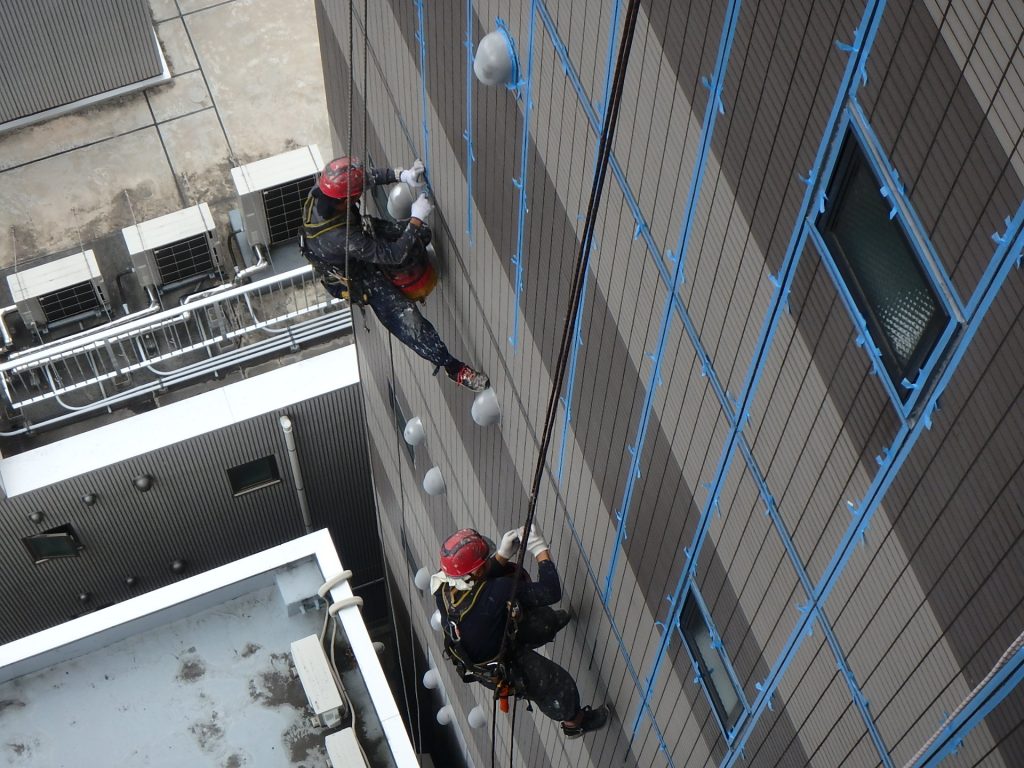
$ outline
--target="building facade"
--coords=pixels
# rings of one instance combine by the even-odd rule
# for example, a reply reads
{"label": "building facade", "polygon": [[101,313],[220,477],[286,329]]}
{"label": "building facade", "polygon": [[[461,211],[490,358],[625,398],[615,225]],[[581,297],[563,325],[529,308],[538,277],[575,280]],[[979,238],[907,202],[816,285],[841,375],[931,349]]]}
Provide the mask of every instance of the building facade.
{"label": "building facade", "polygon": [[[569,743],[538,712],[498,722],[496,751],[526,765],[859,766],[919,764],[1015,766],[1024,752],[1024,704],[1006,667],[944,727],[929,753],[914,755],[989,672],[1024,626],[1021,402],[1021,250],[1023,242],[1024,11],[1006,2],[728,2],[642,3],[637,19],[591,260],[536,515],[550,542],[575,619],[550,651],[578,679],[585,702],[611,702],[616,716],[606,731]],[[425,309],[455,353],[487,370],[502,408],[501,425],[481,428],[470,417],[471,396],[441,380],[371,320],[357,329],[374,483],[386,555],[417,642],[441,659],[440,637],[428,625],[434,603],[412,585],[413,572],[435,567],[439,540],[463,525],[494,535],[523,523],[595,167],[596,149],[628,3],[539,0],[450,3],[317,1],[317,15],[335,144],[382,166],[424,159],[437,205],[433,225],[442,278]],[[485,87],[472,76],[472,52],[484,34],[505,27],[519,64],[509,88]],[[490,708],[489,692],[461,684],[439,663],[459,721],[477,704]],[[490,727],[466,732],[472,760],[487,765],[492,749]],[[400,440],[401,426],[414,415],[423,420],[428,438],[413,449]],[[435,465],[446,480],[444,496],[425,495],[421,479]]]}

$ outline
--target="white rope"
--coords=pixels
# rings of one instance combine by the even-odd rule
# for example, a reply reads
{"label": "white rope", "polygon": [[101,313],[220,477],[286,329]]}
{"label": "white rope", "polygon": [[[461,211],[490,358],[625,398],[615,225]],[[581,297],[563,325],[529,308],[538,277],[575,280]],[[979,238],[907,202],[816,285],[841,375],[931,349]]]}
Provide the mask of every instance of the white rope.
{"label": "white rope", "polygon": [[988,674],[944,721],[938,729],[914,755],[911,759],[906,762],[904,768],[911,768],[928,750],[939,738],[945,730],[956,718],[977,696],[980,692],[1001,669],[1009,662],[1012,657],[1024,647],[1024,632],[1022,632],[1003,654]]}

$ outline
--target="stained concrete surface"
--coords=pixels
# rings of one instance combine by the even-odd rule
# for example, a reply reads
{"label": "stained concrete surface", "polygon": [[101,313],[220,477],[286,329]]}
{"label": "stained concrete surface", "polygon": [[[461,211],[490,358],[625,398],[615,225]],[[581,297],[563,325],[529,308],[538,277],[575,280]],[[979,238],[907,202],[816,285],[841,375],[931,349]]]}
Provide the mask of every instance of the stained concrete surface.
{"label": "stained concrete surface", "polygon": [[[233,162],[247,162],[311,143],[319,144],[324,157],[332,155],[313,0],[150,0],[158,36],[174,77],[170,83],[0,136],[0,272],[12,270],[16,252],[19,266],[78,249],[134,223],[201,202],[209,203],[219,226],[226,226],[226,211],[235,204],[228,169]],[[6,281],[0,279],[0,304],[10,303]]]}
{"label": "stained concrete surface", "polygon": [[311,613],[288,616],[276,587],[267,587],[192,616],[119,642],[95,652],[0,685],[0,765],[93,768],[125,765],[155,768],[187,766],[284,767],[322,768],[328,765],[323,747],[324,733],[308,724],[305,695],[298,680],[291,677],[290,642],[320,631],[323,614]]}

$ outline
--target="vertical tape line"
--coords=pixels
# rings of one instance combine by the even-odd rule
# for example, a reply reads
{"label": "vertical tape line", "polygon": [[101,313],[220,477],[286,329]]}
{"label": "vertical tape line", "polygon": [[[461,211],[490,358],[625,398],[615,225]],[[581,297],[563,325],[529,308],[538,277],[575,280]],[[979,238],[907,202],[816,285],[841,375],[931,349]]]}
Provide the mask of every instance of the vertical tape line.
{"label": "vertical tape line", "polygon": [[464,136],[466,147],[467,166],[466,175],[467,190],[466,213],[466,232],[471,247],[474,243],[473,228],[473,168],[475,157],[473,141],[473,114],[472,107],[473,85],[473,62],[474,56],[473,33],[473,23],[474,13],[472,0],[466,0],[466,36],[464,44],[466,48],[466,128]]}
{"label": "vertical tape line", "polygon": [[[606,600],[610,598],[626,532],[630,508],[640,470],[644,446],[652,412],[655,394],[661,383],[661,368],[668,341],[674,302],[683,279],[686,257],[704,174],[711,151],[712,138],[717,119],[721,112],[721,96],[740,11],[741,0],[730,0],[724,19],[713,78],[711,82],[701,130],[701,140],[690,181],[675,257],[675,265],[662,311],[656,351],[651,355],[652,365],[635,440],[627,449],[632,456],[620,509],[616,517],[616,536],[605,581],[604,596]],[[662,639],[669,637],[671,633],[665,632]]]}
{"label": "vertical tape line", "polygon": [[512,260],[515,276],[514,284],[515,298],[513,309],[513,329],[509,341],[513,349],[516,349],[519,341],[520,309],[523,284],[523,272],[525,224],[527,209],[528,165],[530,134],[530,121],[533,103],[532,86],[537,0],[531,0],[529,14],[529,27],[526,71],[522,91],[524,101],[523,130],[520,157],[520,177],[512,181],[519,191],[517,226],[517,235],[516,250]]}
{"label": "vertical tape line", "polygon": [[420,79],[421,91],[421,122],[423,137],[423,155],[422,159],[426,170],[426,178],[429,179],[430,163],[430,144],[428,114],[427,81],[427,64],[423,0],[414,0],[417,13],[417,26],[416,38],[419,48]]}
{"label": "vertical tape line", "polygon": [[[572,343],[566,388],[563,398],[563,418],[556,475],[557,482],[560,486],[562,481],[564,457],[575,389],[578,354],[583,342],[581,324],[586,296],[586,283],[585,281],[576,320],[576,333]],[[607,105],[610,92],[614,66],[618,25],[621,15],[621,0],[612,0],[612,14],[609,27],[602,104]],[[596,172],[598,157],[598,148],[595,146],[593,166]],[[599,133],[604,133],[603,117]]]}

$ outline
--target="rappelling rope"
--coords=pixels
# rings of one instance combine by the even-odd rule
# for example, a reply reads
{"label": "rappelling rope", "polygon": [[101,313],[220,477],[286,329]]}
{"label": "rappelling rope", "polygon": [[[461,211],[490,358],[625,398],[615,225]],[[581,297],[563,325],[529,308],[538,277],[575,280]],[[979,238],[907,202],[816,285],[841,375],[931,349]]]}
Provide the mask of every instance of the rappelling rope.
{"label": "rappelling rope", "polygon": [[906,763],[904,768],[911,768],[941,736],[943,732],[956,718],[977,696],[980,692],[990,681],[1010,660],[1016,654],[1024,647],[1024,632],[1022,632],[1006,650],[988,674],[968,695],[953,712],[948,715],[939,728]]}
{"label": "rappelling rope", "polygon": [[[630,0],[620,41],[611,90],[602,124],[596,167],[581,240],[575,266],[571,291],[552,383],[523,532],[517,560],[517,572],[522,570],[527,543],[533,524],[538,499],[556,419],[559,398],[563,387],[569,356],[576,327],[576,319],[586,277],[596,226],[596,217],[600,206],[604,183],[611,152],[628,63],[639,9],[639,0]],[[506,624],[498,659],[503,667],[507,655],[512,619],[512,607],[520,580],[517,576],[513,581]],[[492,767],[494,760],[494,738],[492,730]],[[514,741],[514,719],[510,741]]]}

